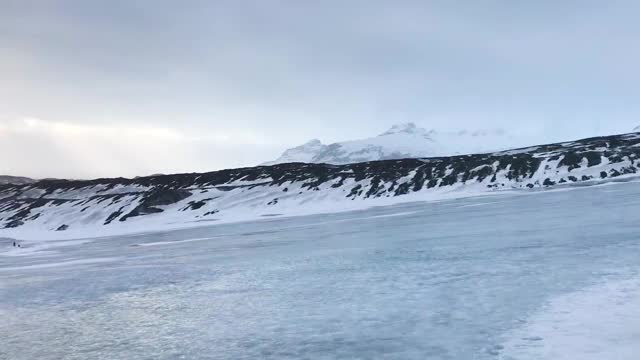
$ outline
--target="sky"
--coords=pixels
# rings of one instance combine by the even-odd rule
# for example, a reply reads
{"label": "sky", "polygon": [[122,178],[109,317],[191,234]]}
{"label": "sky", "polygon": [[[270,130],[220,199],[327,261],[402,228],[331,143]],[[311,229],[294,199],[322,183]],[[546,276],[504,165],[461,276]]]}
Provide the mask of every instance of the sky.
{"label": "sky", "polygon": [[192,172],[253,165],[276,158],[285,149],[319,137],[324,143],[375,136],[396,123],[410,122],[439,130],[499,129],[520,135],[525,145],[628,132],[640,124],[640,46],[639,1],[574,0],[557,1],[455,0],[438,1],[328,0],[319,1],[269,0],[172,0],[0,0],[0,174],[46,177],[84,178],[146,175],[156,173]]}

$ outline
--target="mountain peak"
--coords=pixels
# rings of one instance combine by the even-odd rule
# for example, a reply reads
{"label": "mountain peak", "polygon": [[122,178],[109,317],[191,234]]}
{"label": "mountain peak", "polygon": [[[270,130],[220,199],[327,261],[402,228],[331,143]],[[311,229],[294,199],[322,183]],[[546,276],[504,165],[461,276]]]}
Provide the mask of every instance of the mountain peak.
{"label": "mountain peak", "polygon": [[403,123],[394,125],[387,131],[379,135],[379,137],[384,136],[403,134],[404,135],[417,135],[429,139],[431,135],[435,133],[433,130],[429,131],[424,128],[418,127],[415,123],[411,122]]}
{"label": "mountain peak", "polygon": [[304,144],[302,145],[305,146],[317,146],[322,145],[322,142],[318,139],[312,139],[310,140]]}
{"label": "mountain peak", "polygon": [[[406,123],[402,123],[393,125],[390,129],[380,135],[381,136],[396,134],[401,133],[414,133],[419,129],[414,122],[408,122]],[[420,129],[423,130],[425,129]]]}

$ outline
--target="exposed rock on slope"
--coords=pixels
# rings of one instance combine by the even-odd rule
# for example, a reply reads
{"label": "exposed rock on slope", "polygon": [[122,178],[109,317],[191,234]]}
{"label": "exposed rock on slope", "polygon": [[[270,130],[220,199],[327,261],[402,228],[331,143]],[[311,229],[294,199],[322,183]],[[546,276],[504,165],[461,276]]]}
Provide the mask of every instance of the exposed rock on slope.
{"label": "exposed rock on slope", "polygon": [[589,184],[595,181],[634,176],[638,171],[640,151],[640,134],[626,134],[484,154],[432,158],[377,161],[345,165],[310,164],[296,163],[226,170],[204,173],[165,175],[126,179],[122,178],[81,181],[48,180],[26,185],[0,185],[0,226],[1,232],[86,229],[128,227],[149,230],[171,223],[180,224],[210,220],[247,219],[278,214],[290,215],[351,208],[356,204],[360,206],[382,204],[389,200],[404,201],[431,199],[443,196],[460,196],[504,189],[524,189],[548,187],[566,183]]}

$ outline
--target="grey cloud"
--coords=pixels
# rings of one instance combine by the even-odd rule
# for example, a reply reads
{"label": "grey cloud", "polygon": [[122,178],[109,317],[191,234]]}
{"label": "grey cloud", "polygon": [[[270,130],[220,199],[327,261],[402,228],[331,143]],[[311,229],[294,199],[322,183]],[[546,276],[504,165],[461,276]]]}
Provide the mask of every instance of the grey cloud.
{"label": "grey cloud", "polygon": [[[232,132],[249,128],[285,148],[318,137],[327,142],[374,135],[395,122],[415,121],[422,126],[449,129],[503,128],[512,132],[529,131],[532,142],[552,141],[602,133],[622,132],[636,125],[640,110],[635,69],[640,53],[634,44],[640,32],[635,16],[640,7],[635,1],[539,1],[535,2],[473,1],[185,1],[5,1],[0,16],[0,120],[32,117],[85,124],[144,123],[197,132]],[[236,153],[220,149],[211,161],[221,164]]]}

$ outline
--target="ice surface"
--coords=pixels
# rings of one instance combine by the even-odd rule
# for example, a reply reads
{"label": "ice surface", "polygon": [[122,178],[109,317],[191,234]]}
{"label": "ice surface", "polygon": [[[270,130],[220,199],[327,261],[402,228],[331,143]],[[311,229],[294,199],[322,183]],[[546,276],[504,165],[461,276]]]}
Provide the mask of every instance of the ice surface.
{"label": "ice surface", "polygon": [[508,195],[390,206],[344,213],[230,224],[159,233],[85,240],[31,251],[30,256],[0,256],[0,359],[253,359],[260,358],[293,359],[630,359],[639,352],[638,327],[640,251],[640,183],[624,183],[566,191],[541,192],[531,196]]}
{"label": "ice surface", "polygon": [[640,280],[637,273],[634,278],[627,280],[611,281],[553,299],[540,313],[529,319],[526,325],[512,333],[509,339],[505,344],[504,359],[513,359],[596,360],[606,359],[625,360],[636,360],[640,355]]}

